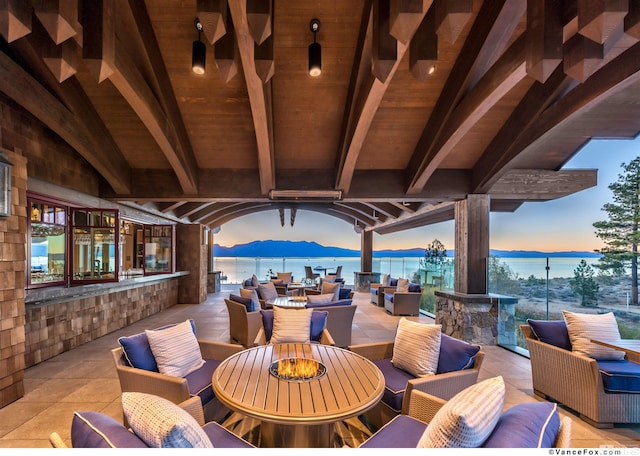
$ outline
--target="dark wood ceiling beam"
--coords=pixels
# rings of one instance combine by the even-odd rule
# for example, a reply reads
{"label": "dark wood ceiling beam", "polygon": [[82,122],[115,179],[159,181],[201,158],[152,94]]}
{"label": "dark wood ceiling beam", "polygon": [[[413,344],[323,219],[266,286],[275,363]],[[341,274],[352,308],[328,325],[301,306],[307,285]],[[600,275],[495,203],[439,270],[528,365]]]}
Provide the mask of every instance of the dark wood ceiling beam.
{"label": "dark wood ceiling beam", "polygon": [[266,195],[270,189],[275,188],[272,115],[271,104],[271,84],[264,85],[257,73],[254,58],[254,42],[247,19],[247,0],[229,0],[229,4],[237,37],[237,42],[247,87],[256,139],[261,192]]}
{"label": "dark wood ceiling beam", "polygon": [[597,43],[603,44],[624,22],[624,18],[628,12],[630,0],[577,0],[578,29],[581,35]]}
{"label": "dark wood ceiling beam", "polygon": [[366,227],[371,226],[375,224],[375,220],[373,218],[365,216],[360,212],[356,211],[344,206],[334,206],[327,209],[325,213],[329,214],[333,213],[335,214],[339,214],[345,218],[343,219],[349,219],[351,223]]}
{"label": "dark wood ceiling beam", "polygon": [[471,17],[473,12],[473,0],[435,0],[436,28],[437,35],[445,41],[451,44],[455,43],[468,21]]}
{"label": "dark wood ceiling beam", "polygon": [[435,8],[430,8],[422,22],[417,29],[415,34],[409,45],[409,67],[412,74],[419,81],[424,82],[435,70],[438,54],[438,36],[436,32],[435,19]]}
{"label": "dark wood ceiling beam", "polygon": [[490,197],[502,200],[515,200],[521,202],[530,201],[541,202],[553,200],[591,188],[597,185],[597,169],[573,169],[556,171],[523,169],[512,169],[505,173],[494,185],[489,193]]}
{"label": "dark wood ceiling beam", "polygon": [[33,5],[35,14],[55,44],[58,45],[70,38],[74,36],[79,32],[78,13],[78,0],[31,0]]}
{"label": "dark wood ceiling beam", "polygon": [[[246,204],[249,202],[219,202],[212,206],[206,207],[198,211],[191,216],[191,222],[201,222],[202,220],[211,219],[214,215],[219,214],[223,214],[230,208],[236,206],[240,204]],[[251,204],[262,203],[262,201],[252,201]]]}
{"label": "dark wood ceiling beam", "polygon": [[402,43],[407,44],[411,39],[415,31],[418,27],[432,4],[433,0],[391,0],[390,5],[390,32],[392,36]]}
{"label": "dark wood ceiling beam", "polygon": [[173,211],[179,207],[187,203],[185,202],[187,201],[176,201],[178,202],[168,203],[160,203],[156,206],[158,206],[158,210],[163,213],[168,213]]}
{"label": "dark wood ceiling beam", "polygon": [[[469,94],[463,98],[458,106],[450,115],[441,129],[442,134],[438,136],[438,140],[432,149],[436,152],[423,170],[423,175],[430,177],[456,146],[486,113],[492,108],[512,89],[526,78],[525,37],[521,36],[473,88]],[[417,178],[422,181],[424,177]]]}
{"label": "dark wood ceiling beam", "polygon": [[563,60],[563,32],[561,4],[554,0],[527,0],[526,58],[527,66],[527,74],[543,84]]}
{"label": "dark wood ceiling beam", "polygon": [[640,2],[634,1],[629,1],[629,10],[628,14],[624,17],[624,32],[630,36],[640,40]]}
{"label": "dark wood ceiling beam", "polygon": [[362,202],[372,208],[383,214],[388,218],[395,218],[401,215],[403,211],[390,203],[378,202]]}
{"label": "dark wood ceiling beam", "polygon": [[364,205],[364,209],[361,204],[357,203],[335,203],[333,210],[339,211],[355,218],[363,223],[369,225],[374,225],[377,221],[373,214],[373,211],[365,206]]}
{"label": "dark wood ceiling beam", "polygon": [[227,0],[197,0],[196,11],[196,15],[202,24],[203,32],[209,44],[213,44],[218,41],[221,37],[225,35],[227,26]]}
{"label": "dark wood ceiling beam", "polygon": [[[72,104],[72,112],[37,81],[17,64],[4,52],[0,52],[0,90],[34,116],[63,139],[91,164],[105,179],[117,194],[130,194],[130,169],[117,147],[113,144],[111,136],[105,133],[106,129],[98,121],[97,115],[88,108],[92,105],[87,102],[76,81],[66,81],[64,87],[69,87],[67,102]],[[96,131],[90,132],[92,126],[96,126]],[[95,134],[99,139],[102,134],[101,141],[96,139]]]}
{"label": "dark wood ceiling beam", "polygon": [[452,220],[454,216],[454,202],[447,202],[436,205],[426,207],[417,212],[411,212],[394,219],[365,228],[365,230],[373,231],[379,234],[387,234],[436,223]]}
{"label": "dark wood ceiling beam", "polygon": [[137,114],[159,146],[175,173],[185,194],[196,194],[198,185],[197,178],[197,164],[165,65],[143,0],[129,0],[127,3],[134,18],[148,58],[154,70],[154,75],[160,89],[158,98],[128,55],[121,40],[116,41],[116,55],[114,72],[109,79],[120,92]]}
{"label": "dark wood ceiling beam", "polygon": [[545,109],[565,91],[571,80],[564,72],[561,67],[557,67],[553,74],[545,83],[535,82],[514,110],[496,135],[486,148],[482,156],[473,168],[472,181],[472,193],[487,193],[498,179],[507,171],[509,163],[517,156],[521,149],[517,147],[519,138],[525,134],[542,114]]}
{"label": "dark wood ceiling beam", "polygon": [[212,227],[219,226],[234,218],[249,214],[256,212],[260,208],[269,207],[273,204],[270,202],[263,203],[247,203],[233,204],[224,209],[225,210],[218,211],[213,215],[199,220],[199,223]]}
{"label": "dark wood ceiling beam", "polygon": [[108,0],[94,0],[91,8],[86,7],[82,9],[82,20],[83,28],[88,31],[83,37],[83,48],[82,50],[83,60],[92,75],[98,83],[109,77],[114,71],[115,63],[115,45],[116,37],[114,25],[115,15],[115,2]]}
{"label": "dark wood ceiling beam", "polygon": [[186,202],[184,205],[174,211],[175,215],[180,218],[189,218],[193,215],[206,208],[209,208],[216,203],[210,202],[205,203],[199,202]]}
{"label": "dark wood ceiling beam", "polygon": [[[408,49],[409,46],[397,41],[397,57],[384,83],[371,75],[371,56],[368,50],[373,44],[373,29],[372,10],[369,6],[371,2],[365,2],[365,8],[363,12],[363,28],[360,35],[355,60],[356,64],[352,72],[352,76],[342,129],[342,137],[340,147],[340,158],[336,183],[336,188],[341,189],[349,193],[351,186],[356,164],[372,122],[379,108],[383,98],[399,65]],[[411,37],[415,33],[419,22],[412,32]],[[427,11],[423,11],[422,15],[423,19]]]}
{"label": "dark wood ceiling beam", "polygon": [[[214,47],[214,52],[215,64],[218,69],[221,79],[227,83],[229,82],[238,74],[240,57],[237,49],[235,31],[230,11],[226,7],[226,13],[228,16],[226,23],[226,33],[215,42]],[[226,0],[223,0],[225,4],[226,6]]]}
{"label": "dark wood ceiling beam", "polygon": [[4,0],[0,6],[0,33],[8,43],[10,43],[30,33],[32,28],[32,3],[28,0]]}
{"label": "dark wood ceiling beam", "polygon": [[439,154],[435,146],[449,118],[460,100],[473,82],[474,78],[480,78],[489,63],[493,63],[511,38],[512,33],[517,24],[517,20],[525,11],[526,3],[518,0],[502,0],[500,1],[483,2],[466,41],[462,48],[425,127],[407,167],[410,176],[407,188],[407,194],[415,194],[420,192],[432,174],[434,167],[430,166],[429,172],[425,172],[430,163]]}

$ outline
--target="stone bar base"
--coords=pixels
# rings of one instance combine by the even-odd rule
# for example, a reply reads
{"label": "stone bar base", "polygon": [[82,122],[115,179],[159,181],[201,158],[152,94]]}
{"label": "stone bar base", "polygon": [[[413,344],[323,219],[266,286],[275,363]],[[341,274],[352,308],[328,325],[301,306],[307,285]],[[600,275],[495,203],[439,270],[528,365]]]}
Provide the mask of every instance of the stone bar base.
{"label": "stone bar base", "polygon": [[354,283],[355,291],[362,292],[370,292],[370,284],[375,283],[380,283],[380,272],[354,272]]}
{"label": "stone bar base", "polygon": [[505,296],[489,294],[468,294],[446,291],[436,291],[436,309],[435,316],[436,324],[441,324],[443,333],[477,345],[516,345],[515,309],[516,298]]}
{"label": "stone bar base", "polygon": [[106,289],[101,294],[98,289],[91,296],[67,297],[41,304],[26,305],[26,340],[25,367],[30,367],[48,359],[171,307],[178,302],[178,277],[166,279],[143,278],[149,283],[132,284]]}

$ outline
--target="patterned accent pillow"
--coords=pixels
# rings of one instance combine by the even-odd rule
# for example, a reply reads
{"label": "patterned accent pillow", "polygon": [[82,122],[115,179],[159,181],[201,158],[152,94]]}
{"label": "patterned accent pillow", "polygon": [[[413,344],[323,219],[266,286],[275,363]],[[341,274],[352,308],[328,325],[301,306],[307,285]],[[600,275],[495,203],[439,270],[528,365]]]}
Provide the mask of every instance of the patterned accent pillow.
{"label": "patterned accent pillow", "polygon": [[321,294],[333,294],[332,302],[339,299],[339,295],[341,283],[337,282],[330,282],[326,280],[323,280],[321,290]]}
{"label": "patterned accent pillow", "polygon": [[252,300],[254,309],[258,309],[261,307],[259,298],[256,290],[255,289],[251,289],[239,288],[240,296],[244,298],[248,298]]}
{"label": "patterned accent pillow", "polygon": [[505,396],[505,385],[502,377],[498,376],[475,384],[458,393],[445,404],[436,414],[425,430],[417,446],[419,448],[475,448],[480,447],[493,431],[501,415]]}
{"label": "patterned accent pillow", "polygon": [[321,294],[319,295],[308,295],[307,298],[307,302],[311,304],[327,304],[332,302],[334,297],[334,294]]}
{"label": "patterned accent pillow", "polygon": [[122,397],[123,412],[133,432],[150,447],[155,448],[214,448],[206,433],[200,426],[194,417],[182,408],[166,399],[151,394],[132,392],[123,392]]}
{"label": "patterned accent pillow", "polygon": [[409,280],[404,278],[399,278],[397,282],[396,289],[397,292],[408,292],[409,290]]}
{"label": "patterned accent pillow", "polygon": [[311,316],[314,309],[288,309],[275,306],[273,310],[274,314],[273,329],[270,341],[271,344],[286,343],[310,343],[310,338]]}
{"label": "patterned accent pillow", "polygon": [[392,358],[391,362],[394,366],[407,372],[417,377],[435,374],[438,364],[441,340],[441,325],[430,325],[413,322],[402,317],[399,322],[395,339]]}
{"label": "patterned accent pillow", "polygon": [[258,290],[262,299],[266,300],[270,300],[277,299],[278,295],[277,291],[273,282],[269,282],[267,283],[259,285]]}
{"label": "patterned accent pillow", "polygon": [[170,328],[159,330],[145,330],[147,335],[151,349],[158,365],[158,369],[160,373],[177,377],[183,377],[203,366],[205,362],[202,357],[199,345],[188,320]]}
{"label": "patterned accent pillow", "polygon": [[604,360],[623,360],[625,355],[624,352],[612,349],[592,343],[590,339],[615,340],[621,339],[617,323],[614,314],[611,312],[603,314],[588,314],[574,313],[563,310],[563,315],[567,328],[572,347],[572,351],[595,359]]}

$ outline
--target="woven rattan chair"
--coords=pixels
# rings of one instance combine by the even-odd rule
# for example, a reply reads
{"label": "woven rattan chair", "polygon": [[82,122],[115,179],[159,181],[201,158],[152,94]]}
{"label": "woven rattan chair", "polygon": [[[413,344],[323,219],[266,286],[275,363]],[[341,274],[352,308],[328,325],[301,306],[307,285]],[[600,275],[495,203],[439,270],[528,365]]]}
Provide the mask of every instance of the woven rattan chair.
{"label": "woven rattan chair", "polygon": [[234,300],[225,299],[226,304],[229,316],[230,337],[231,343],[236,343],[240,344],[245,348],[252,347],[262,323],[262,318],[259,310],[248,312],[247,308],[244,304],[233,301]]}
{"label": "woven rattan chair", "polygon": [[530,357],[533,388],[535,394],[541,397],[559,402],[577,412],[583,420],[598,428],[611,428],[614,423],[640,423],[640,393],[613,393],[605,392],[602,377],[596,360],[538,340],[528,324],[520,327],[527,343]]}

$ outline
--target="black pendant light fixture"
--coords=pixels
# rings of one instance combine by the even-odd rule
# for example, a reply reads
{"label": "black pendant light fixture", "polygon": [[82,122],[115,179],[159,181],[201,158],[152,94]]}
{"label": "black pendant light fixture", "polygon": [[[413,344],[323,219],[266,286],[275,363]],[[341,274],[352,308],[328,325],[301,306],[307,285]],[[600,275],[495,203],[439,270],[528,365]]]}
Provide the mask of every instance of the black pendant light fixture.
{"label": "black pendant light fixture", "polygon": [[200,40],[200,36],[203,29],[202,24],[197,17],[194,22],[198,35],[198,40],[193,42],[192,49],[192,71],[197,74],[201,75],[205,73],[206,59],[206,45]]}
{"label": "black pendant light fixture", "polygon": [[310,25],[311,30],[314,35],[314,42],[309,45],[308,52],[308,67],[309,75],[313,77],[321,76],[322,68],[321,70],[322,64],[321,45],[316,42],[316,33],[318,32],[320,25],[320,21],[317,19],[312,19]]}

